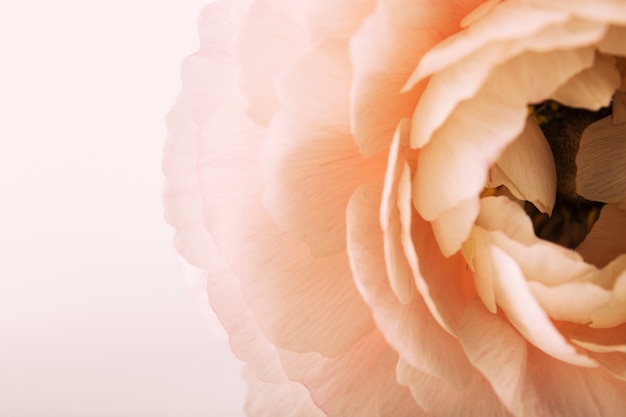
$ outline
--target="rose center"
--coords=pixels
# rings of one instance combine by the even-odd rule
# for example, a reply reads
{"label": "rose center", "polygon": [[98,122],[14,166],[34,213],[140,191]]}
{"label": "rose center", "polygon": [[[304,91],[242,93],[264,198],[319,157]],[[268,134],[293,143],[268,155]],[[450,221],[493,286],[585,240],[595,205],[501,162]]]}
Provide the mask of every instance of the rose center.
{"label": "rose center", "polygon": [[557,183],[556,202],[551,216],[540,212],[530,203],[525,203],[525,210],[533,221],[535,233],[538,237],[572,249],[577,247],[584,239],[599,216],[603,203],[587,200],[576,193],[576,165],[575,161],[583,131],[591,124],[611,114],[611,107],[604,107],[597,111],[567,107],[551,99],[529,107],[531,113],[543,132],[548,141],[554,157],[557,175]]}

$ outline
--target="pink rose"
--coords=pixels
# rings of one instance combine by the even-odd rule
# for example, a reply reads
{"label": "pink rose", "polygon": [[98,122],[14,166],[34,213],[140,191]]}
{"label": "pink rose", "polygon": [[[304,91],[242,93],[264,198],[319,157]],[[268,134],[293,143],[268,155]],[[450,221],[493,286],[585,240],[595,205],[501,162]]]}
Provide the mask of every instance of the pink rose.
{"label": "pink rose", "polygon": [[501,1],[343,0],[299,2],[288,0],[218,0],[205,7],[199,19],[200,49],[182,64],[183,91],[167,118],[169,133],[165,146],[166,218],[176,229],[175,246],[188,263],[207,271],[209,302],[227,331],[234,354],[249,365],[245,373],[249,391],[246,409],[250,416],[517,416],[626,416],[626,94],[626,3],[619,0],[509,0]]}

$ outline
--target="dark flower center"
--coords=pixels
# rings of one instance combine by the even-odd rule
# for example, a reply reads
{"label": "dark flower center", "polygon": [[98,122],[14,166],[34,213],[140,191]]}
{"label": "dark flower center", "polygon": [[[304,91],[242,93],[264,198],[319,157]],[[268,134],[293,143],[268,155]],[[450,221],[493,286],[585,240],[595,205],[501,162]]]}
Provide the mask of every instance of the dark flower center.
{"label": "dark flower center", "polygon": [[529,107],[531,113],[539,125],[549,143],[554,157],[557,174],[557,183],[556,202],[551,216],[541,213],[530,203],[525,203],[525,210],[533,221],[535,233],[538,237],[572,249],[577,247],[584,239],[599,216],[603,203],[587,200],[576,193],[576,165],[575,161],[583,131],[591,124],[611,114],[611,106],[604,107],[597,111],[567,107],[551,99]]}

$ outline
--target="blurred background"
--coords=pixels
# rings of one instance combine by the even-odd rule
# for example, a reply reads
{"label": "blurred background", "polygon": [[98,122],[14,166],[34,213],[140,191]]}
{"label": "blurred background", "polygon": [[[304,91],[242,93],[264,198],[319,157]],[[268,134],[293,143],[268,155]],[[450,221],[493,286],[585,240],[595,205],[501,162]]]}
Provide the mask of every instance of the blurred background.
{"label": "blurred background", "polygon": [[0,417],[96,417],[243,416],[244,386],[240,378],[240,363],[231,356],[224,338],[216,337],[184,280],[170,241],[174,231],[163,221],[161,157],[165,133],[163,118],[180,89],[179,68],[181,59],[197,49],[196,20],[204,1],[149,0],[71,1],[1,1],[0,7]]}

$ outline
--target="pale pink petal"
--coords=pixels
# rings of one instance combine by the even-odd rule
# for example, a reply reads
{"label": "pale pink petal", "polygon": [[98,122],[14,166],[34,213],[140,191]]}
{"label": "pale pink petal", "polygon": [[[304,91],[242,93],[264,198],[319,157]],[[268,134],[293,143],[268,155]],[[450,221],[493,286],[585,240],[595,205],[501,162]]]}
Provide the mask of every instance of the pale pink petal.
{"label": "pale pink petal", "polygon": [[308,392],[302,385],[294,383],[277,383],[264,381],[257,378],[253,373],[246,369],[243,375],[247,385],[248,389],[245,406],[246,415],[257,417],[326,417],[325,413],[315,406]]}
{"label": "pale pink petal", "polygon": [[366,16],[370,14],[376,4],[376,0],[311,0],[308,4],[307,16],[308,26],[312,44],[317,43],[327,38],[334,37],[347,37],[352,35],[362,23]]}
{"label": "pale pink petal", "polygon": [[596,362],[584,355],[577,352],[575,348],[567,342],[554,326],[545,312],[534,297],[517,263],[508,255],[498,247],[492,246],[491,251],[495,273],[495,293],[497,302],[516,329],[531,343],[548,354],[560,360],[580,366],[597,366]]}
{"label": "pale pink petal", "polygon": [[494,417],[510,417],[511,415],[497,397],[488,382],[480,374],[475,373],[468,386],[461,390],[453,388],[438,378],[423,372],[400,360],[397,371],[399,383],[409,386],[416,402],[426,411],[437,417],[483,417],[487,416]]}
{"label": "pale pink petal", "polygon": [[275,77],[291,62],[305,51],[309,45],[308,33],[306,29],[305,15],[306,9],[301,3],[288,0],[259,0],[254,2],[243,22],[239,33],[237,53],[240,72],[240,83],[243,94],[250,101],[249,116],[257,123],[263,126],[267,125],[271,117],[278,107],[278,101],[274,87]]}
{"label": "pale pink petal", "polygon": [[494,188],[504,184],[516,198],[531,202],[542,212],[551,214],[556,199],[556,169],[551,149],[542,131],[530,116],[526,121],[525,129],[503,152],[496,163],[492,168],[486,186]]}
{"label": "pale pink petal", "polygon": [[490,383],[493,390],[505,406],[512,414],[517,415],[522,407],[527,360],[527,342],[501,317],[489,312],[478,302],[472,302],[467,309],[460,327],[459,337],[462,345],[472,363]]}
{"label": "pale pink petal", "polygon": [[206,121],[222,102],[228,98],[237,88],[237,64],[235,58],[237,26],[237,14],[233,0],[221,0],[210,3],[204,7],[198,20],[198,29],[200,40],[199,51],[183,60],[181,71],[181,78],[184,91],[190,98],[193,104],[193,117],[199,128]]}
{"label": "pale pink petal", "polygon": [[181,94],[167,116],[166,121],[168,132],[164,148],[164,156],[162,168],[166,178],[164,193],[164,216],[167,222],[175,227],[174,245],[178,253],[182,255],[186,261],[195,266],[202,268],[208,267],[210,253],[207,249],[210,241],[210,236],[203,226],[201,195],[195,165],[197,156],[196,143],[197,127],[192,116],[192,104],[188,96]]}
{"label": "pale pink petal", "polygon": [[[413,194],[414,205],[423,218],[431,221],[437,218],[443,212],[458,205],[462,201],[477,197],[485,185],[489,168],[497,159],[505,147],[523,130],[527,112],[525,107],[506,103],[500,97],[492,95],[482,95],[460,104],[447,123],[434,134],[432,141],[421,150],[414,179]],[[416,125],[412,123],[412,134]]]}
{"label": "pale pink petal", "polygon": [[338,252],[345,246],[345,207],[354,188],[360,183],[383,178],[386,159],[384,155],[374,160],[364,160],[358,151],[349,130],[348,111],[348,91],[350,80],[350,67],[345,40],[333,39],[319,45],[296,63],[280,78],[278,87],[282,109],[273,120],[269,137],[262,155],[264,186],[264,204],[279,226],[307,240],[315,257]]}
{"label": "pale pink petal", "polygon": [[576,160],[577,171],[576,182],[577,193],[590,200],[611,203],[626,201],[626,124],[613,124],[613,118],[609,116],[592,124],[583,131]]}
{"label": "pale pink petal", "polygon": [[[241,105],[226,107],[212,119],[203,132],[203,140],[198,144],[200,152],[198,166],[206,225],[233,272],[240,278],[243,292],[256,320],[267,336],[277,346],[296,351],[317,351],[330,356],[338,354],[371,328],[372,323],[368,308],[360,298],[354,285],[345,251],[323,258],[313,258],[307,245],[278,229],[261,205],[261,177],[257,159],[263,131],[248,120]],[[353,313],[349,316],[341,313],[347,309]]]}
{"label": "pale pink petal", "polygon": [[[382,190],[376,185],[364,185],[356,190],[348,208],[348,246],[351,264],[358,287],[367,303],[371,306],[375,320],[390,345],[394,347],[402,359],[423,372],[434,375],[459,389],[468,384],[473,372],[457,340],[443,329],[431,315],[423,300],[419,297],[413,297],[408,304],[401,304],[392,291],[387,278],[384,257],[383,239],[378,220],[378,207]],[[434,288],[437,301],[441,300],[439,290],[444,286],[447,295],[446,302],[457,302],[457,308],[462,311],[462,302],[458,302],[459,287],[463,280],[464,269],[461,265],[456,276],[447,265],[452,262],[439,256],[442,262],[438,264],[435,258],[431,264],[423,246],[418,242],[418,253],[425,264],[420,266],[426,277],[434,283],[439,282]],[[451,281],[456,282],[457,288],[452,287]],[[429,244],[433,246],[432,236]]]}
{"label": "pale pink petal", "polygon": [[608,204],[603,207],[599,218],[594,225],[591,231],[586,237],[584,241],[576,249],[583,257],[585,261],[593,264],[599,267],[603,267],[621,254],[626,254],[626,239],[624,239],[624,232],[626,229],[626,210],[619,207],[619,204]]}
{"label": "pale pink petal", "polygon": [[235,47],[236,21],[232,2],[227,0],[218,0],[204,7],[198,20],[198,29],[200,40],[200,50],[184,60],[181,69],[181,76],[184,90],[166,117],[168,133],[164,148],[163,171],[166,177],[164,194],[165,218],[176,230],[174,244],[178,252],[192,265],[203,268],[208,266],[208,248],[210,236],[202,226],[201,196],[195,167],[197,156],[196,141],[202,125],[211,117],[222,101],[236,89],[234,51]]}
{"label": "pale pink petal", "polygon": [[360,152],[367,157],[374,155],[388,147],[397,124],[402,117],[409,117],[425,84],[406,94],[400,94],[400,90],[424,53],[441,40],[460,29],[459,24],[462,17],[478,4],[478,0],[456,0],[445,2],[425,3],[408,0],[385,0],[377,2],[375,10],[366,20],[354,37],[351,43],[351,56],[354,67],[354,76],[351,94],[351,113],[352,129]]}
{"label": "pale pink petal", "polygon": [[315,353],[300,355],[289,352],[281,352],[282,363],[287,371],[294,380],[302,382],[310,390],[313,400],[329,416],[348,416],[371,417],[404,416],[427,417],[425,413],[414,402],[408,389],[396,381],[395,368],[398,358],[378,331],[373,331],[352,347],[352,349],[339,357],[327,358]]}
{"label": "pale pink petal", "polygon": [[535,281],[530,281],[528,285],[532,293],[539,304],[550,317],[555,320],[566,321],[573,323],[587,324],[592,321],[591,317],[592,313],[600,307],[609,302],[611,296],[611,292],[589,282],[572,282],[550,287]]}
{"label": "pale pink petal", "polygon": [[621,81],[621,77],[615,65],[615,58],[607,55],[596,54],[593,66],[577,74],[562,85],[552,94],[551,98],[569,107],[584,108],[592,110],[598,110],[610,103],[614,92],[619,86]]}

